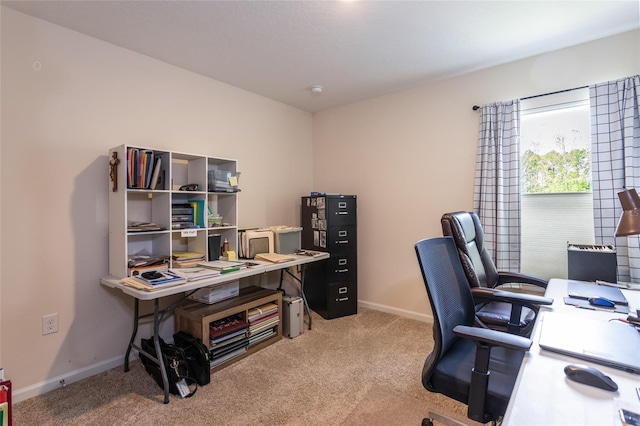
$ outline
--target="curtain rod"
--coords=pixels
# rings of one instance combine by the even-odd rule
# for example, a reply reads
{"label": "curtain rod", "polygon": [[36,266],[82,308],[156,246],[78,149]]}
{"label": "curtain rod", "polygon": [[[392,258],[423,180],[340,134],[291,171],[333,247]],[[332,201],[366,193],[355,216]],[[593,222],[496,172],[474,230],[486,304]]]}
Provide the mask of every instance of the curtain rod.
{"label": "curtain rod", "polygon": [[[522,100],[532,99],[535,98],[561,93],[582,89],[590,87],[587,85],[588,86],[583,86],[567,89],[541,94],[520,98]],[[481,106],[475,105],[471,108],[475,111],[476,111],[481,108],[479,107]]]}

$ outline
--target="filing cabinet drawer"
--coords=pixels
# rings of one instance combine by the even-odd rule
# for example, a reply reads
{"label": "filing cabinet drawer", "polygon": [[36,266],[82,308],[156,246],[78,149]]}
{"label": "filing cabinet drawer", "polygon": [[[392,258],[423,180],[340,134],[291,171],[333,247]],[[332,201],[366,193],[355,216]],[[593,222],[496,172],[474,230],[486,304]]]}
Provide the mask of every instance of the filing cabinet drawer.
{"label": "filing cabinet drawer", "polygon": [[328,282],[356,282],[357,278],[357,257],[356,253],[348,253],[344,254],[340,254],[332,255],[328,260],[327,274]]}
{"label": "filing cabinet drawer", "polygon": [[327,318],[333,318],[340,317],[357,313],[357,285],[354,283],[341,282],[339,283],[329,283],[327,288],[328,292],[327,297]]}
{"label": "filing cabinet drawer", "polygon": [[327,212],[327,218],[329,226],[356,225],[356,199],[353,195],[348,197],[328,197],[327,202],[328,207]]}
{"label": "filing cabinet drawer", "polygon": [[328,229],[327,242],[327,248],[330,253],[343,253],[348,252],[353,253],[357,253],[357,244],[356,225],[348,225],[350,226],[331,227]]}

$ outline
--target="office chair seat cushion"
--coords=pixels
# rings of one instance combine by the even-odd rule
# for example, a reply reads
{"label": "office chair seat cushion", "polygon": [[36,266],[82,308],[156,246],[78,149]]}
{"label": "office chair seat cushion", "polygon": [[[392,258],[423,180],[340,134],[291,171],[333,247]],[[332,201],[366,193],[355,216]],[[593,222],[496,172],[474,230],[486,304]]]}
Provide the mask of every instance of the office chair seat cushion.
{"label": "office chair seat cushion", "polygon": [[[461,339],[439,360],[431,375],[427,389],[434,388],[439,392],[463,403],[468,404],[469,384],[472,370],[475,360],[476,345],[473,341]],[[486,412],[499,417],[504,414],[512,392],[520,365],[524,356],[524,352],[515,351],[495,346],[491,351],[491,357],[489,366],[490,376],[487,393],[486,406]]]}
{"label": "office chair seat cushion", "polygon": [[[511,304],[500,302],[493,302],[486,304],[482,304],[476,305],[476,314],[481,321],[492,328],[492,326],[505,326],[510,317],[512,306]],[[536,314],[531,308],[523,307],[522,309],[519,326],[524,327],[533,321],[534,321]]]}

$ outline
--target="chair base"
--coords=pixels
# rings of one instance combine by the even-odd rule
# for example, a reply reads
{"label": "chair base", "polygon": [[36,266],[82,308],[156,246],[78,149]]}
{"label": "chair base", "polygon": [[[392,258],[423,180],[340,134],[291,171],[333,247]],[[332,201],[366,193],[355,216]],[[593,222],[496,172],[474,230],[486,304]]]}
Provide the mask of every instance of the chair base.
{"label": "chair base", "polygon": [[438,422],[438,424],[442,424],[448,426],[468,426],[467,424],[460,422],[456,420],[439,414],[434,412],[428,412],[428,418],[423,419],[422,426],[434,426],[434,421]]}
{"label": "chair base", "polygon": [[[428,412],[428,418],[423,418],[421,426],[436,426],[433,422],[447,426],[468,426],[467,422],[466,424],[459,421],[439,414],[434,412]],[[498,421],[492,421],[486,424],[494,426],[500,426],[502,422],[502,418]]]}

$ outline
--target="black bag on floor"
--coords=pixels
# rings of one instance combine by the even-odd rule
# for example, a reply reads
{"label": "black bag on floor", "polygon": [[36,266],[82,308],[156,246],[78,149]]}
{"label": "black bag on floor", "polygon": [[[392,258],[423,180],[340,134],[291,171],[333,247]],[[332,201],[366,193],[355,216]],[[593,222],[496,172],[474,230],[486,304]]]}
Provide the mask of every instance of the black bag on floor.
{"label": "black bag on floor", "polygon": [[210,366],[209,353],[207,348],[200,339],[193,336],[185,332],[180,331],[174,334],[174,339],[175,345],[183,349],[188,362],[194,377],[199,385],[207,385],[210,381]]}
{"label": "black bag on floor", "polygon": [[[197,382],[193,377],[183,349],[175,345],[165,343],[160,337],[159,340],[162,354],[160,359],[156,354],[153,338],[148,339],[141,339],[141,346],[142,350],[164,363],[167,374],[169,385],[169,390],[171,394],[182,396],[186,398],[191,396],[197,391]],[[162,390],[164,388],[160,366],[141,352],[139,353],[140,359],[146,370],[155,380]],[[183,392],[181,393],[178,386],[183,386]],[[184,380],[182,384],[179,383]]]}

